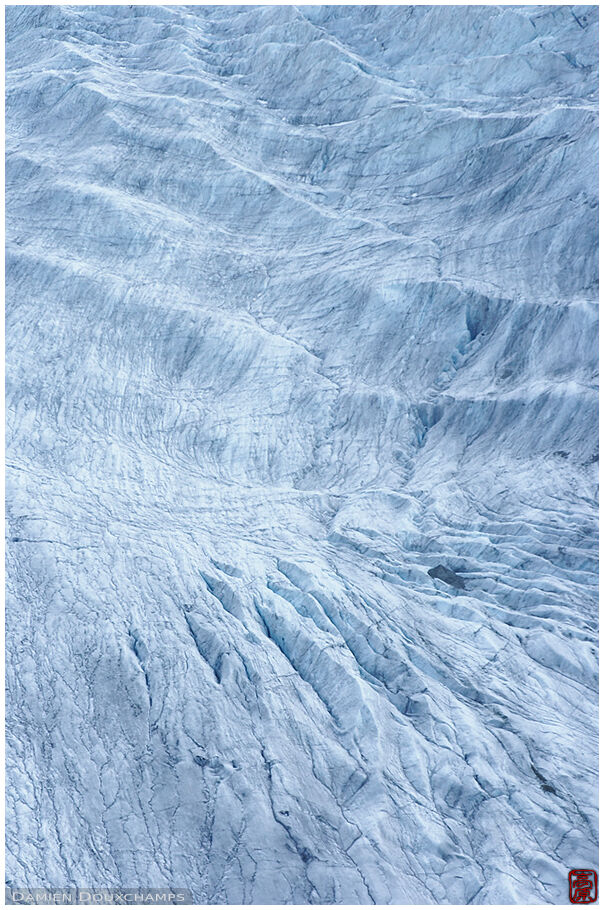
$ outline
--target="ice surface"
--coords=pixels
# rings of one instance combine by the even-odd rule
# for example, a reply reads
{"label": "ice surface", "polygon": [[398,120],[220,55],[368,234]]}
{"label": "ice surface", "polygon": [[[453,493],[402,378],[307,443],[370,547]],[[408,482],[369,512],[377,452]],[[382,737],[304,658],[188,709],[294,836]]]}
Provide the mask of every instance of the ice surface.
{"label": "ice surface", "polygon": [[[18,886],[170,886],[190,889],[196,902],[564,903],[570,867],[596,867],[596,115],[596,7],[69,7],[7,8],[7,259],[8,619],[7,874]],[[456,587],[429,572],[439,566],[464,582]]]}

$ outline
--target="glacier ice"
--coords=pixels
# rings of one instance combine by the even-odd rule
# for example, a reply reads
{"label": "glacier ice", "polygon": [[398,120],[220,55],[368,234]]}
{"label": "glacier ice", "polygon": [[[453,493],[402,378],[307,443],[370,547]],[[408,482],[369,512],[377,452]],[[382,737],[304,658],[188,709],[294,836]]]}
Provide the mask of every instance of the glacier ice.
{"label": "glacier ice", "polygon": [[8,6],[7,10],[7,878],[12,886],[188,887],[197,903],[564,903],[570,867],[597,867],[596,727],[597,7],[579,6],[196,7]]}

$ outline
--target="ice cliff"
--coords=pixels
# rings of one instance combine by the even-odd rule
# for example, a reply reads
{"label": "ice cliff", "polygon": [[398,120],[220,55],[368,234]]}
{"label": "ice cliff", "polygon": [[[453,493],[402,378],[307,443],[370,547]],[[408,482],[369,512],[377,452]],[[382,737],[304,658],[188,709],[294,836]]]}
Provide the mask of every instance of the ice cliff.
{"label": "ice cliff", "polygon": [[7,8],[7,876],[13,886],[170,886],[190,889],[195,901],[213,903],[564,903],[570,867],[596,867],[596,482],[596,301],[597,9],[593,7],[38,7]]}

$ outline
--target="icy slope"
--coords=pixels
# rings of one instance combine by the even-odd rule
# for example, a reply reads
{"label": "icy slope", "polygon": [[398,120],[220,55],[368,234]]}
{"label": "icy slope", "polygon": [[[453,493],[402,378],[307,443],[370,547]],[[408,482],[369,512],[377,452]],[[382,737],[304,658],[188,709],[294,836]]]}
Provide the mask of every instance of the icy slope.
{"label": "icy slope", "polygon": [[8,879],[17,886],[185,886],[198,902],[565,903],[568,868],[596,866],[596,119],[597,9],[590,7],[80,7],[8,7],[7,25],[8,853]]}

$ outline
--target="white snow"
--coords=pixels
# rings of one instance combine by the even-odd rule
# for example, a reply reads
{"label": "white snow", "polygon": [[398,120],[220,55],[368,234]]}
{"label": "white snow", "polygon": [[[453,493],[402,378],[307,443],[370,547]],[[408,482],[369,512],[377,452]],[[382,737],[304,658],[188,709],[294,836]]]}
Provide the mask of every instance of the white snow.
{"label": "white snow", "polygon": [[[596,723],[597,7],[42,7],[7,7],[7,878],[14,886],[179,886],[206,903],[565,903],[569,868],[597,866]],[[464,578],[464,590],[427,575],[440,564]]]}

